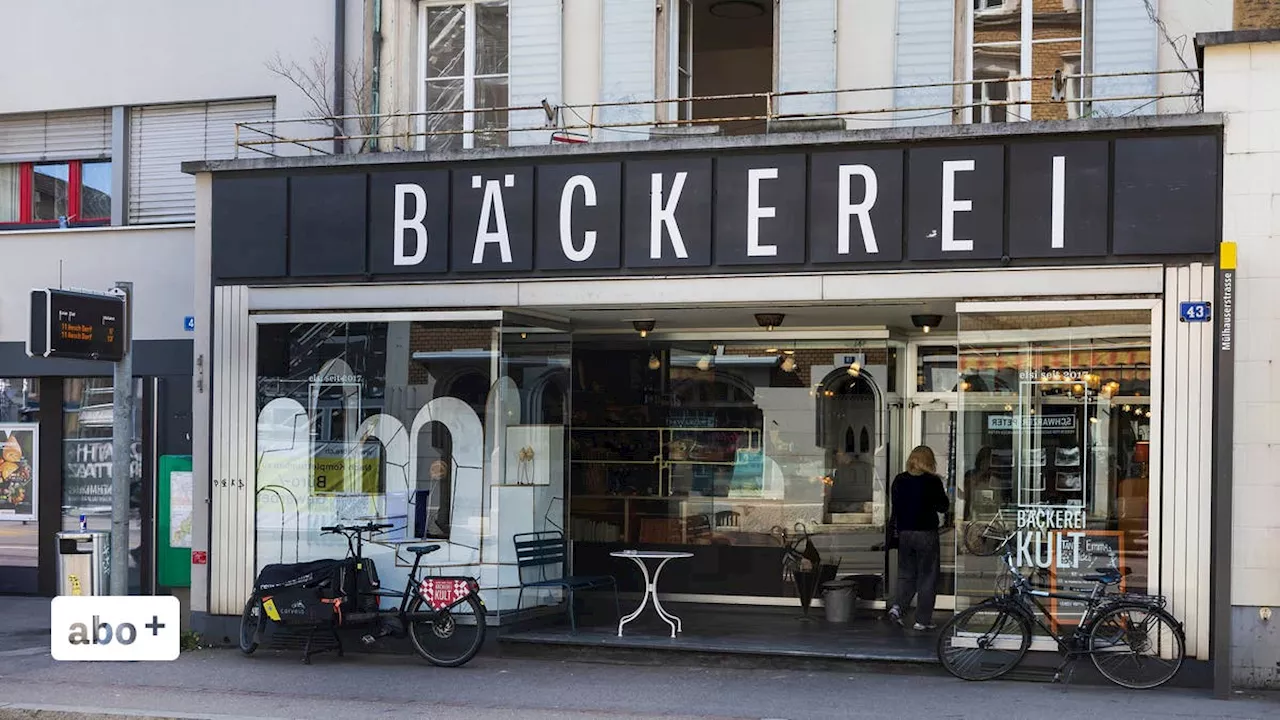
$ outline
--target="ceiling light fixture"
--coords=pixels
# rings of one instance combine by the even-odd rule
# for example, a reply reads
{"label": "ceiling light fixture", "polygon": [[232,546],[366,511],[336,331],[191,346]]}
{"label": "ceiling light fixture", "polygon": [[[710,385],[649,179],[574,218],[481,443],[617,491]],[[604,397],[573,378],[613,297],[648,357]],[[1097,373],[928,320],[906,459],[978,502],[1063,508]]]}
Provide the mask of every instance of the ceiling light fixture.
{"label": "ceiling light fixture", "polygon": [[651,354],[649,359],[648,364],[649,369],[654,371],[658,370],[661,366],[661,361],[655,354]]}
{"label": "ceiling light fixture", "polygon": [[646,319],[642,320],[635,320],[631,322],[635,330],[639,333],[641,338],[646,338],[649,332],[655,328],[656,322],[651,319]]}
{"label": "ceiling light fixture", "polygon": [[720,0],[711,4],[708,9],[709,14],[716,17],[727,19],[748,19],[765,16],[766,8],[756,0]]}
{"label": "ceiling light fixture", "polygon": [[783,313],[756,313],[755,318],[759,326],[764,327],[770,332],[776,327],[781,325],[785,317]]}
{"label": "ceiling light fixture", "polygon": [[934,314],[918,314],[911,316],[912,322],[915,327],[919,328],[925,333],[929,333],[931,329],[939,326],[942,320],[942,316]]}

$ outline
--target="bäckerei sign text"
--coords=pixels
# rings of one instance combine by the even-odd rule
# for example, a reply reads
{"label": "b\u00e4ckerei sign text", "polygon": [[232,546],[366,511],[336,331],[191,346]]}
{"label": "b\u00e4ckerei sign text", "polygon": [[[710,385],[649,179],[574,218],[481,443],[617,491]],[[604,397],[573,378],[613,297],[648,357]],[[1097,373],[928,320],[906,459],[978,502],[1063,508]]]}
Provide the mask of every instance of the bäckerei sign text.
{"label": "b\u00e4ckerei sign text", "polygon": [[[648,152],[604,158],[543,158],[504,165],[390,165],[360,172],[263,176],[236,192],[245,176],[215,177],[214,271],[220,278],[348,276],[387,277],[458,275],[650,274],[681,269],[729,272],[811,269],[944,261],[984,264],[1005,259],[1097,258],[1212,253],[1217,241],[1217,139],[1211,136],[1024,141],[910,148],[801,148],[784,152],[715,155]],[[288,208],[248,214],[268,219],[251,229],[236,226],[234,206],[274,201]]]}

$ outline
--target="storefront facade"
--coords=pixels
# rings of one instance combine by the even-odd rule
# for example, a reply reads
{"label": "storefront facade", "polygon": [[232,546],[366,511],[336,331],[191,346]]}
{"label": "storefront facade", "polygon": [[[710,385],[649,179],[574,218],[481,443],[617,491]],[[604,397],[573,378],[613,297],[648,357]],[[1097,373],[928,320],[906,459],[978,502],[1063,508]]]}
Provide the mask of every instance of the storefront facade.
{"label": "storefront facade", "polygon": [[432,564],[477,574],[496,623],[515,615],[519,581],[512,542],[517,533],[558,530],[572,542],[572,571],[632,578],[608,553],[623,548],[679,547],[695,556],[664,574],[663,601],[796,606],[796,590],[781,573],[783,542],[807,532],[834,573],[880,576],[875,601],[892,592],[894,553],[884,549],[889,483],[915,444],[934,449],[957,516],[944,535],[942,608],[954,608],[990,594],[1000,579],[992,542],[1014,546],[1019,564],[1058,584],[1103,563],[1131,568],[1125,589],[1164,593],[1187,626],[1189,655],[1209,657],[1210,486],[1213,324],[1182,317],[1183,303],[1214,301],[1219,244],[1221,129],[1210,116],[1077,122],[979,136],[963,127],[929,132],[840,133],[487,151],[428,161],[418,156],[246,161],[196,168],[198,311],[194,423],[196,487],[208,495],[210,513],[196,518],[192,605],[205,623],[234,622],[260,566],[342,553],[319,526],[374,516],[397,526],[370,554],[391,586],[408,570],[398,546],[426,538],[444,545]]}

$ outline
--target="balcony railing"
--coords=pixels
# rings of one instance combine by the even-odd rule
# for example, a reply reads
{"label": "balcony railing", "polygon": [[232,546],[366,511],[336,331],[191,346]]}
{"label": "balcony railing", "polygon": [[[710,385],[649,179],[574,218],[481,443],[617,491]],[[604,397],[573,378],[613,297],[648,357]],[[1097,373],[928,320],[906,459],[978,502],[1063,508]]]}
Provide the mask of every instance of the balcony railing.
{"label": "balcony railing", "polygon": [[[767,132],[796,128],[800,121],[821,121],[840,129],[882,126],[909,126],[925,124],[974,124],[992,116],[992,109],[1002,109],[1006,122],[1053,119],[1077,119],[1145,114],[1202,112],[1203,104],[1198,68],[1106,73],[1044,75],[840,89],[728,94],[572,105],[541,104],[456,110],[322,116],[236,123],[236,157],[311,154],[331,155],[340,141],[345,153],[397,150],[420,150],[448,144],[482,147],[668,137],[683,135],[715,135],[725,125],[749,125]],[[875,103],[855,102],[859,107],[840,108],[842,99],[870,93],[924,92],[931,89],[965,97],[968,101],[864,107]],[[764,109],[756,113],[688,117],[691,108],[724,101],[753,101]],[[1127,90],[1125,80],[1183,75],[1182,91],[1146,93]],[[816,112],[787,110],[789,100],[836,95],[837,109]],[[983,85],[1002,84],[1012,99],[988,100]],[[483,124],[484,118],[506,118],[501,124]],[[1116,86],[1115,92],[1098,91],[1099,85]]]}

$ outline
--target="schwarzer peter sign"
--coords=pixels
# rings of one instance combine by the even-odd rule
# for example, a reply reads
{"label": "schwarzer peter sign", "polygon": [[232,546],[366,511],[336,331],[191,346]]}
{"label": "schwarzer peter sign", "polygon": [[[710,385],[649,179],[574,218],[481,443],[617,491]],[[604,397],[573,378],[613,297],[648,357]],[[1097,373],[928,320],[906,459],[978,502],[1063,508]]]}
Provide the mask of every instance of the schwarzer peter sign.
{"label": "schwarzer peter sign", "polygon": [[1211,135],[1032,140],[917,147],[815,146],[713,154],[647,152],[608,156],[556,156],[505,163],[385,165],[320,174],[301,171],[214,176],[214,268],[218,279],[349,277],[363,279],[475,275],[638,274],[679,271],[740,272],[753,269],[778,271],[928,262],[987,264],[1008,259],[1109,258],[1213,253],[1218,226],[1218,139]]}

